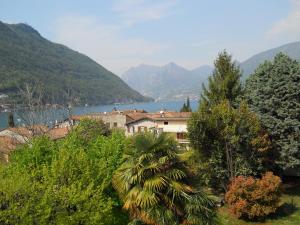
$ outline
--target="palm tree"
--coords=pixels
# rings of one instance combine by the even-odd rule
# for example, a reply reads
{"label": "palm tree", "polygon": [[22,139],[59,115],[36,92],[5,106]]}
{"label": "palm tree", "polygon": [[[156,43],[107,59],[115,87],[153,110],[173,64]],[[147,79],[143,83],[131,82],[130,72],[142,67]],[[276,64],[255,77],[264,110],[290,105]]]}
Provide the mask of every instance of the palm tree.
{"label": "palm tree", "polygon": [[130,216],[133,220],[131,224],[169,225],[184,224],[216,224],[215,204],[200,189],[193,186],[193,176],[186,163],[189,152],[178,152],[177,145],[174,139],[164,134],[158,136],[150,133],[145,133],[133,137],[125,152],[123,162],[116,172],[113,178],[113,184],[124,204],[123,208],[129,211]]}

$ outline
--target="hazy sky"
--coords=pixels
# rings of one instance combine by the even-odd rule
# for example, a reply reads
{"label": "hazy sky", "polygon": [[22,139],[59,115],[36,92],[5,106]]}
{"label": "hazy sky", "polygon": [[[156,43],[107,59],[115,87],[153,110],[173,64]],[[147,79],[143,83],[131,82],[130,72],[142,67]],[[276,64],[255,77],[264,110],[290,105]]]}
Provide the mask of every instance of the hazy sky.
{"label": "hazy sky", "polygon": [[135,66],[141,63],[159,65],[165,64],[169,62],[175,62],[188,68],[193,68],[205,64],[211,64],[219,51],[226,49],[238,60],[242,61],[258,52],[290,42],[300,40],[300,0],[105,0],[0,0],[0,20],[9,23],[25,22],[37,29],[43,36],[52,41],[62,43],[89,56],[108,69],[118,74],[122,73],[130,67]]}

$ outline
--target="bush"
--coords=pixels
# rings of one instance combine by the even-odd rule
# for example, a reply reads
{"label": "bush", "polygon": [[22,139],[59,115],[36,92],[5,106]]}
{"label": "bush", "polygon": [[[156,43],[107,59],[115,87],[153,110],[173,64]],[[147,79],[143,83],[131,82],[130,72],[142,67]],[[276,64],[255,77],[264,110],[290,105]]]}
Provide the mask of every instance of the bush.
{"label": "bush", "polygon": [[278,176],[274,176],[272,172],[266,172],[261,179],[256,179],[252,177],[247,177],[239,176],[235,178],[232,182],[229,187],[229,191],[226,193],[225,198],[226,201],[229,205],[230,210],[235,216],[239,218],[241,217],[251,219],[262,217],[269,215],[270,213],[274,213],[279,206],[280,194],[281,196],[280,188],[281,180]]}
{"label": "bush", "polygon": [[119,167],[126,141],[125,136],[120,133],[113,133],[108,136],[104,136],[103,133],[97,132],[97,123],[89,122],[88,123],[91,130],[87,130],[93,138],[82,139],[81,131],[85,131],[80,124],[68,137],[60,141],[56,142],[44,137],[38,137],[28,144],[23,146],[18,150],[13,153],[12,159],[8,165],[0,166],[0,224],[20,224],[24,225],[35,224],[62,224],[71,225],[88,224],[111,225],[120,225],[127,224],[128,220],[128,215],[121,210],[121,203],[111,185],[111,179],[115,170]]}

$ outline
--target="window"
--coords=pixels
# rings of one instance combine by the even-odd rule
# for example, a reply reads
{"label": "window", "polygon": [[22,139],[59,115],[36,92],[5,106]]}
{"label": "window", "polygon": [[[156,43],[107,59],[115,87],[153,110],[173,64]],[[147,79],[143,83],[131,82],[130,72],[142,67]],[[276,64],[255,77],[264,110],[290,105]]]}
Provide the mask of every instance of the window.
{"label": "window", "polygon": [[110,123],[105,123],[106,127],[109,128],[110,128]]}
{"label": "window", "polygon": [[138,133],[143,132],[147,132],[147,127],[143,126],[138,126]]}
{"label": "window", "polygon": [[164,121],[164,125],[168,125],[168,121]]}
{"label": "window", "polygon": [[177,134],[177,139],[187,139],[187,137],[186,133],[182,132],[178,133]]}
{"label": "window", "polygon": [[117,125],[117,122],[114,122],[113,125],[113,127],[117,127],[118,123]]}

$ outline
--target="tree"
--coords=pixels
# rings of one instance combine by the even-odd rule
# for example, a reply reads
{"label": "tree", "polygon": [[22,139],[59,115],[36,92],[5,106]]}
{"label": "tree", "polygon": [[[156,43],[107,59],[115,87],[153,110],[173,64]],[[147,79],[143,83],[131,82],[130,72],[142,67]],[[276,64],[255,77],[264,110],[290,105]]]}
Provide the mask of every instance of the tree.
{"label": "tree", "polygon": [[218,104],[212,106],[209,111],[203,108],[193,114],[188,123],[188,133],[191,144],[195,149],[199,151],[202,158],[202,163],[207,165],[207,172],[210,185],[216,189],[227,190],[227,186],[230,180],[239,175],[257,175],[265,169],[265,165],[270,163],[266,161],[266,155],[270,148],[271,144],[269,138],[260,125],[259,120],[255,113],[251,112],[246,104],[243,101],[237,109],[233,108],[228,100],[224,100]]}
{"label": "tree", "polygon": [[200,107],[210,106],[214,104],[217,104],[226,98],[230,103],[234,103],[241,94],[242,92],[242,86],[240,80],[241,74],[242,74],[239,68],[232,60],[232,56],[225,51],[220,53],[214,63],[215,68],[212,75],[208,79],[208,87],[203,86],[203,92],[201,95],[200,103]]}
{"label": "tree", "polygon": [[8,127],[14,127],[15,126],[13,113],[9,113],[8,116]]}
{"label": "tree", "polygon": [[263,127],[267,130],[271,137],[274,151],[274,155],[278,155],[276,162],[283,170],[300,169],[300,85],[300,64],[294,60],[281,53],[276,56],[272,62],[266,62],[258,67],[254,74],[252,74],[246,82],[245,98],[248,102],[252,110],[256,112],[259,116]]}
{"label": "tree", "polygon": [[156,225],[163,224],[167,225],[180,224],[215,224],[216,214],[214,208],[214,203],[198,188],[193,185],[193,177],[186,163],[186,153],[178,154],[176,141],[164,134],[157,136],[150,133],[140,134],[132,138],[126,151],[121,165],[117,170],[113,178],[113,185],[124,203],[123,208],[129,211],[133,224],[137,224],[140,222],[147,224]]}
{"label": "tree", "polygon": [[[25,83],[19,87],[19,92],[18,94],[22,100],[22,104],[17,104],[15,107],[15,113],[17,118],[20,122],[19,123],[28,128],[31,132],[30,136],[36,136],[47,133],[47,127],[52,127],[55,125],[55,121],[60,120],[65,120],[69,116],[67,108],[63,106],[59,107],[55,107],[47,104],[46,99],[50,98],[51,96],[44,92],[44,83],[37,81],[33,81],[35,82]],[[45,97],[47,94],[47,98]]]}
{"label": "tree", "polygon": [[191,109],[189,97],[187,97],[187,99],[186,103],[184,103],[182,108],[181,108],[180,112],[192,112],[192,109]]}
{"label": "tree", "polygon": [[120,165],[122,156],[126,141],[125,136],[120,133],[114,133],[108,136],[104,136],[100,134],[95,135],[86,142],[79,142],[77,134],[81,134],[75,130],[63,140],[54,142],[45,137],[36,137],[29,143],[13,153],[10,164],[4,167],[0,166],[0,224],[69,224],[73,225],[86,224],[113,225],[121,225],[129,223],[127,214],[122,211],[120,202],[111,184],[111,180],[114,172]]}

